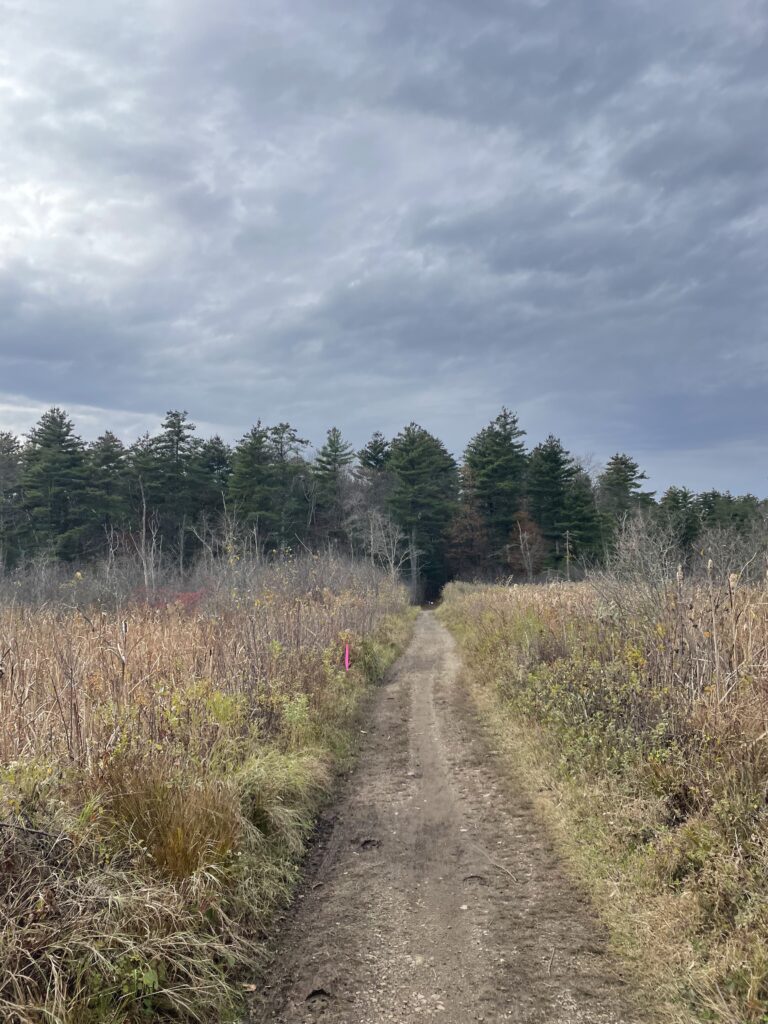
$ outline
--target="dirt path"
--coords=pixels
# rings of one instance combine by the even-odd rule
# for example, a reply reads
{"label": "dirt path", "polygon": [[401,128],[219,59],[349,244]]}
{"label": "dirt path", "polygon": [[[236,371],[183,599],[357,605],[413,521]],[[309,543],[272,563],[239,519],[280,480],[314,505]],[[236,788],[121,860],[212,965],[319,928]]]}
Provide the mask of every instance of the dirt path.
{"label": "dirt path", "polygon": [[305,890],[279,941],[265,1003],[252,1011],[252,1022],[356,1024],[434,1020],[443,1024],[513,1021],[522,1024],[634,1024],[639,1018],[628,1010],[622,982],[604,950],[604,934],[584,897],[566,877],[527,799],[496,776],[479,727],[456,684],[460,662],[451,637],[431,612],[420,615],[412,643],[378,696],[360,761],[325,842],[320,846]]}

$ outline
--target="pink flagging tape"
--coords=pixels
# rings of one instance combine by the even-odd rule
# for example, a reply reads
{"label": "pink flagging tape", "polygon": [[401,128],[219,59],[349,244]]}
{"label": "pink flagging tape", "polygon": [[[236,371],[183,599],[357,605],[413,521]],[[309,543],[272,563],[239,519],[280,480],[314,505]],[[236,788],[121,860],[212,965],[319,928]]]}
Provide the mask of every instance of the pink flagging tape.
{"label": "pink flagging tape", "polygon": [[349,671],[350,665],[350,646],[347,642],[345,645],[345,671]]}

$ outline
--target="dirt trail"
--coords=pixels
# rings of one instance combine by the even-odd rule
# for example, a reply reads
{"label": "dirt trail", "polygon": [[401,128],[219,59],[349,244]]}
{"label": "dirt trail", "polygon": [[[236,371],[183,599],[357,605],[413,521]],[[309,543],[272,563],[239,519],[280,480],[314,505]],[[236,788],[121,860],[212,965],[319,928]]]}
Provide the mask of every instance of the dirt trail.
{"label": "dirt trail", "polygon": [[252,1010],[252,1022],[356,1024],[434,1020],[443,1024],[514,1021],[520,1024],[635,1024],[640,1018],[630,1009],[621,978],[604,951],[605,936],[586,899],[566,876],[528,800],[495,773],[480,728],[457,685],[459,661],[452,638],[431,612],[421,613],[411,645],[375,698],[374,712],[360,760],[325,841],[318,848],[305,891],[283,929],[270,972],[271,983],[263,1005]]}

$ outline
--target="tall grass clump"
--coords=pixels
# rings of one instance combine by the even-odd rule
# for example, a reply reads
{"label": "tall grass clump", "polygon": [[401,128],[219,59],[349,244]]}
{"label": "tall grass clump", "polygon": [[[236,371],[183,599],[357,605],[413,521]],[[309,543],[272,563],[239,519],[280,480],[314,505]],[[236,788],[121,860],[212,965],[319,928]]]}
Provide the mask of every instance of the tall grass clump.
{"label": "tall grass clump", "polygon": [[[265,926],[296,880],[297,864],[335,765],[352,752],[355,717],[364,688],[385,669],[406,637],[408,615],[405,591],[370,567],[329,555],[256,562],[233,555],[222,564],[147,587],[131,566],[95,566],[74,571],[44,565],[6,576],[0,582],[0,979],[0,1020],[13,1024],[125,1024],[149,1020],[218,1022],[236,1018],[240,972],[257,960]],[[352,647],[352,670],[344,672],[344,645]]]}
{"label": "tall grass clump", "polygon": [[643,962],[665,1000],[667,1019],[754,1024],[768,1022],[768,586],[764,537],[750,553],[714,535],[684,562],[674,540],[638,521],[628,524],[607,567],[581,583],[540,586],[449,586],[441,612],[465,650],[478,697],[534,785],[554,790],[557,818],[578,863],[592,879],[620,942]]}

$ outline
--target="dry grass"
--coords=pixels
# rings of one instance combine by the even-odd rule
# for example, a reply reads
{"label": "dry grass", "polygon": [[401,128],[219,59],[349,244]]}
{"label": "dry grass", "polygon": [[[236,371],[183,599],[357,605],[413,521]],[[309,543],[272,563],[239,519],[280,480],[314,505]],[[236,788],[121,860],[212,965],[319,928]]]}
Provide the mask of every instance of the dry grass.
{"label": "dry grass", "polygon": [[441,613],[462,642],[475,684],[494,697],[483,701],[491,718],[503,723],[538,786],[547,786],[580,870],[590,877],[621,945],[640,960],[666,1002],[666,1019],[761,1024],[768,1019],[768,594],[765,583],[747,584],[736,575],[719,576],[713,566],[689,581],[681,570],[633,577],[606,573],[585,583],[508,587],[450,586]]}
{"label": "dry grass", "polygon": [[[142,600],[96,603],[82,600],[89,583],[85,572],[57,585],[57,600],[19,601],[15,580],[0,604],[0,902],[0,1020],[29,1024],[234,1019],[237,971],[258,957],[260,934],[274,909],[288,893],[320,799],[329,786],[331,766],[351,751],[354,716],[364,687],[391,661],[408,628],[405,593],[369,569],[330,558],[307,558],[266,567],[233,561],[195,591],[142,594]],[[353,671],[343,672],[344,643],[352,644]]]}

